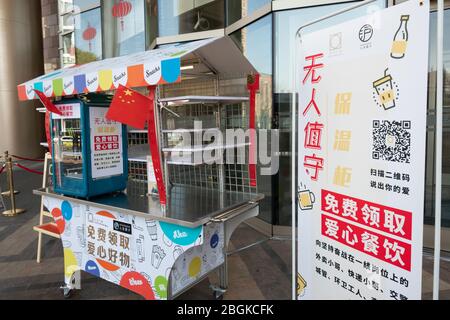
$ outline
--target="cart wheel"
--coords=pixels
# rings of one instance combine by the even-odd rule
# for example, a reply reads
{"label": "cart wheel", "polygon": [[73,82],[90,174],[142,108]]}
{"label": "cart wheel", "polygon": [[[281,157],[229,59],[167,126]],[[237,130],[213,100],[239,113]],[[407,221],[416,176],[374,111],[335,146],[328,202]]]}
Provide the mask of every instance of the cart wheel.
{"label": "cart wheel", "polygon": [[72,297],[73,291],[72,289],[65,287],[63,289],[63,293],[64,299],[68,299]]}
{"label": "cart wheel", "polygon": [[224,293],[223,293],[219,291],[214,291],[213,294],[214,299],[217,300],[223,300],[224,296]]}

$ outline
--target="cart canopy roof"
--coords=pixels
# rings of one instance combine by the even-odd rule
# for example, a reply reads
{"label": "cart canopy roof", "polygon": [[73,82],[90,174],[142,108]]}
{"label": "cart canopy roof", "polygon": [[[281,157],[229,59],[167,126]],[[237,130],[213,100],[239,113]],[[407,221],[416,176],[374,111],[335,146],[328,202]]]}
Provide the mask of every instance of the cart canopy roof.
{"label": "cart canopy roof", "polygon": [[115,90],[120,85],[131,87],[142,87],[152,85],[167,84],[181,81],[183,70],[186,70],[187,75],[196,75],[212,72],[219,75],[233,75],[237,77],[244,77],[249,74],[257,73],[255,69],[243,55],[239,49],[228,36],[165,46],[161,48],[120,57],[107,59],[69,68],[61,69],[18,85],[18,91],[19,99],[23,101],[37,99],[34,89],[41,91],[48,97],[59,97],[69,95]]}

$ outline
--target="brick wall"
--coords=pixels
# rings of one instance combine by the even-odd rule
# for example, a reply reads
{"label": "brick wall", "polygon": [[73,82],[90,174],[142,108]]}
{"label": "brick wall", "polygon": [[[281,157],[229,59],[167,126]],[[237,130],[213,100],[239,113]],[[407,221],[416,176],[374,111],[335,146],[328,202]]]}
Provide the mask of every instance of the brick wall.
{"label": "brick wall", "polygon": [[45,72],[47,73],[60,68],[59,45],[59,39],[58,32],[59,28],[58,23],[58,0],[41,0],[42,25],[44,60],[44,64]]}

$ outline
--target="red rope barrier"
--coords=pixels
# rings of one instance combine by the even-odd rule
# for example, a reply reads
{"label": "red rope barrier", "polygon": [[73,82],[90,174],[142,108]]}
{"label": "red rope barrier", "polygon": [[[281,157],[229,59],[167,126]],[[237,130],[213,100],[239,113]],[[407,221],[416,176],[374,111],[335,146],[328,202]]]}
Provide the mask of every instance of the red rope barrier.
{"label": "red rope barrier", "polygon": [[15,165],[23,170],[27,171],[31,173],[42,175],[43,175],[43,172],[31,169],[28,168],[21,165],[17,163],[15,163]]}
{"label": "red rope barrier", "polygon": [[0,174],[2,174],[6,166],[4,164],[0,169]]}
{"label": "red rope barrier", "polygon": [[37,162],[44,162],[44,160],[42,159],[34,159],[22,157],[21,156],[11,155],[11,157],[18,158],[16,159],[23,160]]}

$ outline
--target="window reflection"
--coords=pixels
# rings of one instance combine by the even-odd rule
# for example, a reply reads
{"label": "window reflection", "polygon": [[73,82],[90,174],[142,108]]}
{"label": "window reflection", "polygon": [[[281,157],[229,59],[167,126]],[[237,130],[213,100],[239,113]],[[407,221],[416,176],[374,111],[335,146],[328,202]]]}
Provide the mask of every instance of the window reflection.
{"label": "window reflection", "polygon": [[76,62],[75,55],[74,34],[73,32],[67,34],[62,36],[63,49],[62,58],[63,67],[73,66]]}
{"label": "window reflection", "polygon": [[152,0],[153,4],[157,1],[159,36],[166,36],[205,31],[224,28],[224,0]]}
{"label": "window reflection", "polygon": [[75,35],[75,44],[76,64],[82,64],[102,59],[102,44],[101,21],[101,9],[99,8],[88,11],[79,14],[79,23],[76,24]]}
{"label": "window reflection", "polygon": [[[442,227],[450,227],[450,35],[444,32],[444,41],[443,45],[444,53],[444,75],[443,124],[442,187]],[[434,121],[428,121],[427,135],[426,178],[425,203],[425,224],[434,224],[434,206],[435,160],[434,156],[435,148],[435,130]],[[435,120],[436,94],[436,70],[437,64],[436,60],[437,38],[436,32],[437,24],[437,13],[433,11],[430,15],[430,36],[429,53],[428,110],[429,120]],[[450,9],[444,10],[444,30],[450,30]]]}
{"label": "window reflection", "polygon": [[103,12],[104,30],[103,35],[105,44],[104,53],[105,58],[125,55],[145,50],[145,4],[144,0],[115,0],[113,1],[104,2],[102,8]]}
{"label": "window reflection", "polygon": [[59,13],[62,14],[69,12],[71,12],[73,9],[73,0],[59,0]]}
{"label": "window reflection", "polygon": [[[272,15],[267,16],[232,34],[231,37],[240,48],[247,58],[261,75],[260,84],[260,90],[256,98],[256,121],[257,129],[263,129],[272,130],[272,32]],[[260,205],[260,218],[269,223],[273,223],[272,204],[273,198],[272,189],[272,176],[266,175],[262,176],[258,167],[258,175],[257,179],[258,187],[258,192],[263,193],[266,197]]]}
{"label": "window reflection", "polygon": [[100,6],[100,0],[73,0],[72,3],[73,1],[74,10],[77,12],[81,12],[89,10]]}
{"label": "window reflection", "polygon": [[227,25],[230,25],[239,20],[253,13],[265,5],[269,4],[272,0],[227,0]]}

